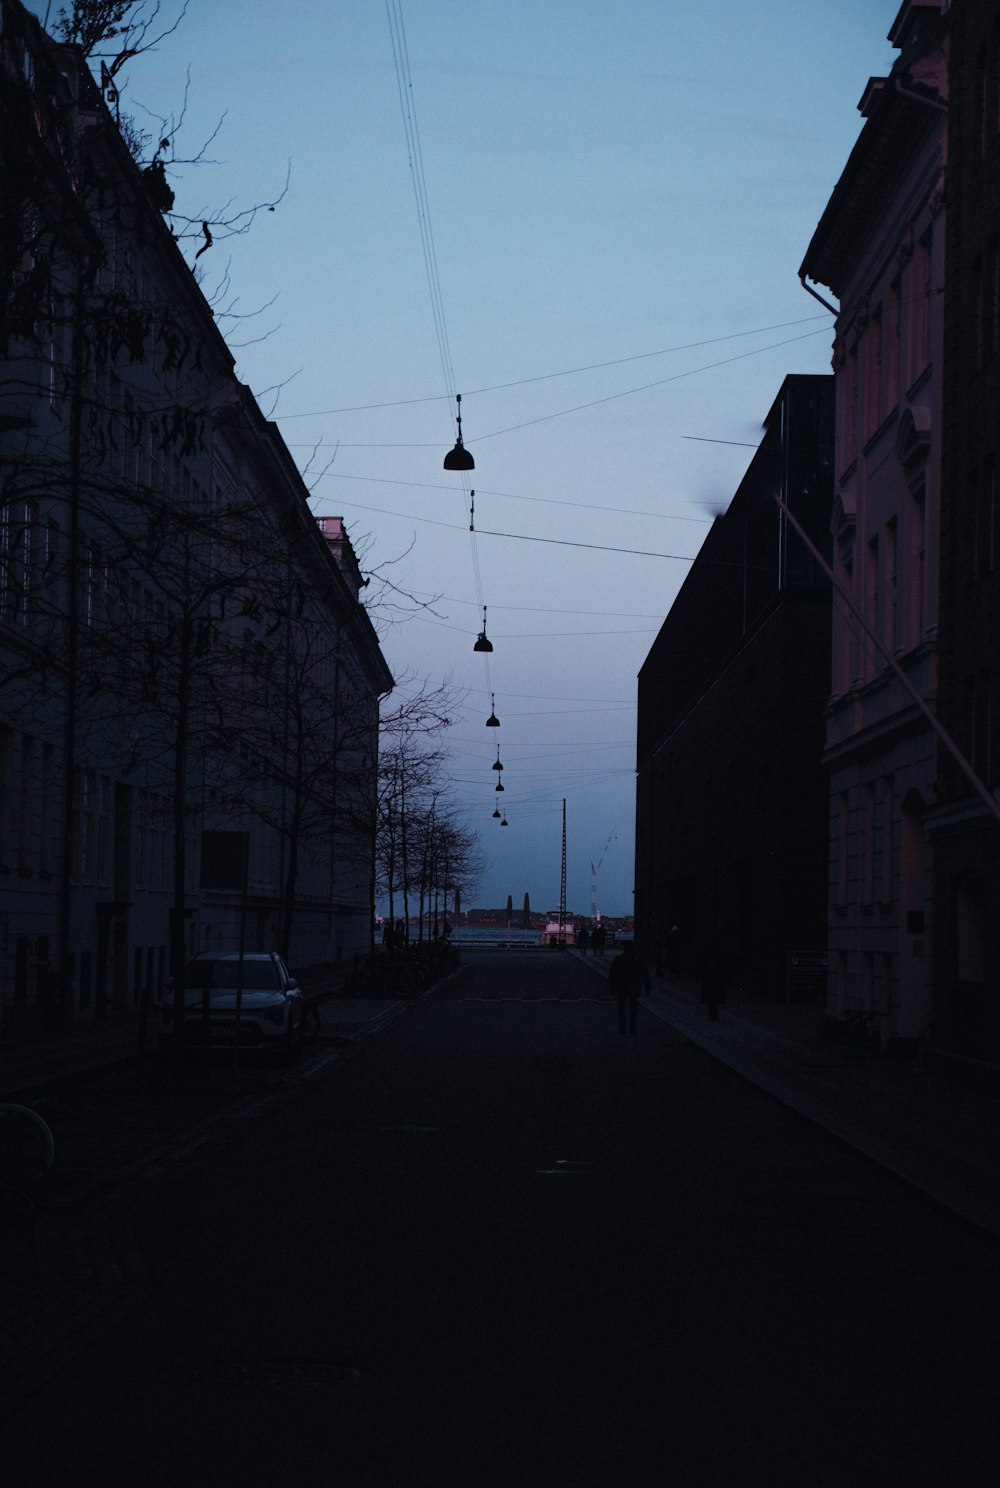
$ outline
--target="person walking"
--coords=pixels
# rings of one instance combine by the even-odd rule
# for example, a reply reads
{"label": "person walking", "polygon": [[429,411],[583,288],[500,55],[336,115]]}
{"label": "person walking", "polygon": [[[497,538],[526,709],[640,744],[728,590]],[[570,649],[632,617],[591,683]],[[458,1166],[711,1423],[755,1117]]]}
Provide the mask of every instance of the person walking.
{"label": "person walking", "polygon": [[621,1034],[636,1032],[638,998],[643,990],[649,991],[651,984],[649,972],[644,962],[635,952],[634,944],[630,941],[623,942],[621,954],[613,960],[609,973],[609,985],[617,1000],[619,1030]]}
{"label": "person walking", "polygon": [[707,1005],[709,1021],[719,1021],[719,1007],[724,1002],[730,979],[729,963],[724,951],[714,940],[708,944],[702,957],[699,974],[702,1001]]}

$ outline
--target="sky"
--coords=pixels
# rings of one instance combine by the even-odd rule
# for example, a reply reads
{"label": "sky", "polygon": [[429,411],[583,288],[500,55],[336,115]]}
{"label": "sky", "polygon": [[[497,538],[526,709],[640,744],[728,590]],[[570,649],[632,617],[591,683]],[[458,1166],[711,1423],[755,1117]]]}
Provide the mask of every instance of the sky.
{"label": "sky", "polygon": [[[119,72],[123,105],[153,137],[170,136],[167,169],[179,212],[193,220],[282,198],[242,235],[216,239],[196,265],[238,365],[305,472],[315,515],[342,515],[367,570],[379,569],[423,606],[374,614],[400,693],[447,680],[458,695],[448,736],[450,791],[479,836],[486,867],[472,903],[559,905],[563,800],[567,819],[567,908],[618,916],[633,910],[636,675],[712,521],[736,490],[784,376],[829,371],[832,318],[797,282],[809,240],[862,126],[856,107],[869,77],[889,70],[896,0],[683,0],[512,0],[481,7],[441,0],[298,0],[295,6],[192,0],[174,33]],[[475,470],[465,477],[441,469],[455,438],[456,391]],[[485,605],[492,655],[473,652]],[[501,728],[483,726],[493,707]]]}

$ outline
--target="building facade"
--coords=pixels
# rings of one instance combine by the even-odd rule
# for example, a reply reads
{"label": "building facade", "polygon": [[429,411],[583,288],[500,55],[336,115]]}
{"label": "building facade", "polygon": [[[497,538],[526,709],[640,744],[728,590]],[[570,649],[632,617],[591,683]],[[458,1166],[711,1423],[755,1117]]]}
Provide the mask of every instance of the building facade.
{"label": "building facade", "polygon": [[829,771],[829,1012],[833,1018],[862,1017],[879,1047],[906,1047],[926,1035],[931,1018],[935,926],[927,817],[934,806],[939,754],[934,726],[939,674],[939,575],[942,496],[941,438],[948,65],[948,6],[906,2],[888,36],[900,54],[888,78],[871,79],[860,103],[865,124],[809,246],[800,275],[837,297],[834,361],[837,407],[832,535],[836,593],[833,609],[831,694],[827,711],[825,762]]}
{"label": "building facade", "polygon": [[932,1054],[948,1061],[1000,1064],[1000,930],[995,909],[1000,902],[1000,836],[996,806],[1000,772],[1000,534],[997,510],[997,463],[1000,453],[1000,18],[991,0],[962,0],[951,8],[948,194],[944,310],[945,375],[942,424],[942,472],[946,496],[941,515],[939,718],[982,788],[978,789],[951,750],[939,750],[937,797],[926,820],[934,864],[934,979],[931,1028]]}
{"label": "building facade", "polygon": [[0,0],[0,912],[0,1031],[10,1032],[39,1018],[81,1020],[161,994],[168,974],[196,949],[237,947],[242,926],[250,947],[283,950],[299,966],[325,961],[370,944],[378,701],[393,683],[359,594],[357,564],[341,522],[325,534],[310,513],[305,486],[280,436],[235,376],[232,355],[167,222],[172,196],[162,165],[137,166],[80,51],[53,43],[17,0]]}
{"label": "building facade", "polygon": [[715,521],[639,673],[637,773],[636,938],[646,956],[694,971],[709,941],[723,945],[738,982],[766,996],[796,995],[800,971],[811,988],[825,951],[826,789],[822,768],[823,712],[829,690],[830,584],[772,497],[779,495],[815,544],[829,548],[833,435],[833,378],[789,375],[765,421],[763,439],[725,515]]}

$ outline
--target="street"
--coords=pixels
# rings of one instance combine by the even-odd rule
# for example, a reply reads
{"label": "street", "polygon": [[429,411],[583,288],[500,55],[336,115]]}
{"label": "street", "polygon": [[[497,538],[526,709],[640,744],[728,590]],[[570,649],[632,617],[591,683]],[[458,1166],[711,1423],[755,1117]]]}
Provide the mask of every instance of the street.
{"label": "street", "polygon": [[460,971],[391,1026],[292,1086],[292,1097],[244,1112],[236,1137],[206,1151],[181,1184],[151,1185],[129,1224],[137,1265],[129,1307],[5,1426],[5,1481],[20,1485],[297,1485],[624,1485],[758,1485],[781,1488],[993,1487],[999,1478],[996,1248],[725,1069],[643,1008],[636,1037],[620,1036],[605,980],[576,958],[552,952],[467,952]]}

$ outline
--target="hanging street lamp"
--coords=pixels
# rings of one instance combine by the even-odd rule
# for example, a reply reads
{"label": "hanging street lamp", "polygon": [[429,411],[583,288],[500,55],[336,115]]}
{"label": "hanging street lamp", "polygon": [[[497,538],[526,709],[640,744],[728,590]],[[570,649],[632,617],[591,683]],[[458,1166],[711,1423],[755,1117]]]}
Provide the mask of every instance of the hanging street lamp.
{"label": "hanging street lamp", "polygon": [[495,695],[491,693],[491,713],[486,722],[486,727],[500,727],[500,722],[495,713]]}
{"label": "hanging street lamp", "polygon": [[443,466],[444,470],[459,471],[467,471],[475,468],[474,457],[464,448],[461,429],[461,394],[456,394],[457,408],[457,437],[455,447],[444,457]]}
{"label": "hanging street lamp", "polygon": [[493,651],[493,647],[486,634],[486,616],[487,608],[484,604],[483,609],[483,626],[482,630],[479,634],[473,648],[475,652],[490,653]]}

